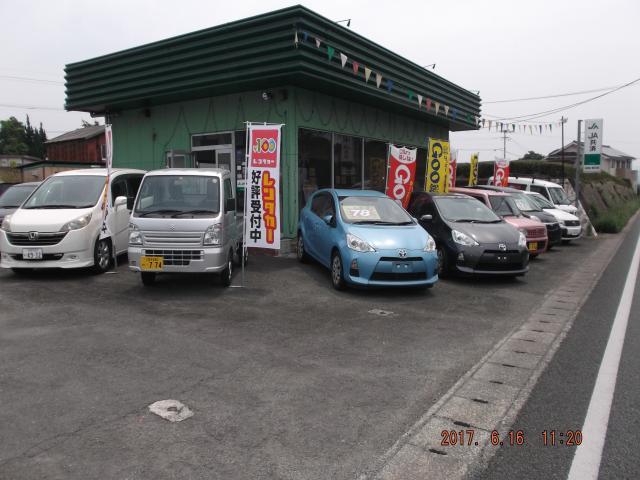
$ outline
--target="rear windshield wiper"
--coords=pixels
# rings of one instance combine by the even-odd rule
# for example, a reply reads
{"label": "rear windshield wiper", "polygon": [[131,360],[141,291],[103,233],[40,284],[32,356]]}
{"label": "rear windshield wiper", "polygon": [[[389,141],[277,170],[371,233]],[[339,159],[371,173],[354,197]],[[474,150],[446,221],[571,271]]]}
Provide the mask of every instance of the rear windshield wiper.
{"label": "rear windshield wiper", "polygon": [[170,216],[173,218],[183,215],[204,214],[217,214],[218,212],[216,211],[204,209],[193,209],[195,210],[183,211],[179,212],[172,215]]}
{"label": "rear windshield wiper", "polygon": [[138,217],[142,217],[153,214],[165,214],[176,213],[180,213],[180,211],[173,209],[159,209],[155,210],[149,211],[136,212],[136,213]]}

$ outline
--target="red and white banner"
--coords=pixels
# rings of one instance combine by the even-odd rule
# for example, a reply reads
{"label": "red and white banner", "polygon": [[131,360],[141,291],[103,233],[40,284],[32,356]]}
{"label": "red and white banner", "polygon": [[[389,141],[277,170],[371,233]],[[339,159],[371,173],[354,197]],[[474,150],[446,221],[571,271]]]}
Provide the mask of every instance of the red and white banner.
{"label": "red and white banner", "polygon": [[449,190],[455,188],[456,184],[457,164],[457,159],[458,151],[456,150],[452,150],[451,155],[448,166],[448,172],[447,176],[448,188]]}
{"label": "red and white banner", "polygon": [[279,193],[281,125],[249,125],[249,141],[247,171],[245,194],[245,242],[248,247],[266,248],[280,250],[280,197]]}
{"label": "red and white banner", "polygon": [[386,195],[395,200],[399,200],[404,208],[407,208],[413,188],[415,178],[417,149],[412,149],[390,145],[388,164],[389,165],[386,189]]}
{"label": "red and white banner", "polygon": [[499,186],[508,187],[509,169],[509,160],[505,159],[500,159],[495,161],[494,168],[494,185]]}
{"label": "red and white banner", "polygon": [[102,224],[99,235],[99,239],[109,238],[112,236],[107,219],[110,213],[109,197],[110,183],[110,178],[113,160],[113,147],[112,126],[109,124],[105,124],[105,136],[106,142],[105,146],[106,154],[106,166],[107,174],[106,176],[103,196],[102,207],[103,215]]}

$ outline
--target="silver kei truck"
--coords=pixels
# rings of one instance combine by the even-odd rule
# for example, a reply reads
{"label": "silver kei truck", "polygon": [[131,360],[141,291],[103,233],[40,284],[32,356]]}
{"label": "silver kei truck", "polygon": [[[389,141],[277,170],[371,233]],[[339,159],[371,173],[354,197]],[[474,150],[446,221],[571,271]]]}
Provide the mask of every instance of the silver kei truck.
{"label": "silver kei truck", "polygon": [[153,285],[158,274],[171,273],[219,273],[222,285],[229,286],[232,278],[235,254],[239,259],[242,251],[242,218],[236,216],[236,201],[229,170],[215,168],[209,169],[191,168],[187,169],[167,169],[148,172],[143,178],[130,219],[128,255],[130,269],[141,274],[142,283],[146,286]]}

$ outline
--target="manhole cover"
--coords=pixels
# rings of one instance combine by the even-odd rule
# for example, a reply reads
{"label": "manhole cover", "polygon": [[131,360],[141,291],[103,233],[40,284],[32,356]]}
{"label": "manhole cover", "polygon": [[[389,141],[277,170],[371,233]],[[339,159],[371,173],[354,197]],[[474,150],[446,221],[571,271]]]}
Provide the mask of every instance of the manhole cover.
{"label": "manhole cover", "polygon": [[193,412],[185,405],[179,401],[170,399],[155,402],[148,407],[151,412],[170,422],[179,422],[184,420],[193,416]]}
{"label": "manhole cover", "polygon": [[396,314],[393,312],[380,309],[373,309],[368,311],[368,313],[384,317],[394,316]]}

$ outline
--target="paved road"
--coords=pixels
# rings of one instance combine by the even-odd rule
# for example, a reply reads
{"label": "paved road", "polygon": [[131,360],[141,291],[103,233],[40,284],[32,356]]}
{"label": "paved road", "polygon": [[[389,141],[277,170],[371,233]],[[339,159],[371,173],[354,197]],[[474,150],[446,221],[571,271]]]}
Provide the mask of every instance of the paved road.
{"label": "paved road", "polygon": [[[566,479],[570,470],[576,447],[566,446],[567,432],[582,429],[600,366],[640,231],[640,220],[638,220],[578,315],[569,333],[514,423],[512,430],[522,430],[527,440],[524,446],[502,447],[490,463],[486,471],[475,477],[483,479],[508,478],[533,478]],[[637,447],[640,429],[640,336],[640,282],[637,282],[622,353],[599,475],[600,479],[633,479],[640,477],[640,454]],[[556,446],[545,446],[541,433],[545,430],[557,430]]]}
{"label": "paved road", "polygon": [[[574,265],[598,254],[598,241],[585,239],[535,259],[530,275],[520,280],[454,280],[442,282],[429,292],[394,290],[333,292],[327,272],[317,265],[299,265],[294,259],[252,258],[246,289],[221,289],[206,276],[162,278],[156,287],[145,290],[123,265],[116,275],[91,276],[83,272],[48,272],[22,278],[0,271],[0,478],[86,479],[91,478],[352,479],[365,470],[503,336],[523,322],[544,295],[559,285]],[[146,405],[167,397],[181,400],[195,411],[194,417],[180,424],[170,424],[147,412]],[[395,314],[383,318],[368,311],[379,308]]]}

